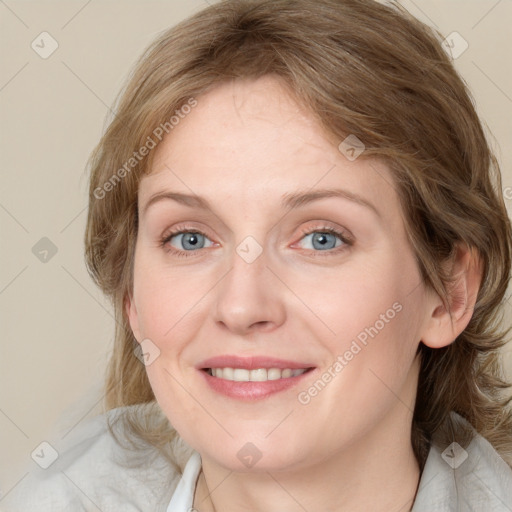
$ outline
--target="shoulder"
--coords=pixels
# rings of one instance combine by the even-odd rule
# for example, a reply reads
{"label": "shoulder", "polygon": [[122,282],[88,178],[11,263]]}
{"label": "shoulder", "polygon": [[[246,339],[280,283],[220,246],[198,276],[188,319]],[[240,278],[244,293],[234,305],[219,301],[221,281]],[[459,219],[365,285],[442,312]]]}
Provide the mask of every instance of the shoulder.
{"label": "shoulder", "polygon": [[63,439],[45,447],[58,457],[46,470],[32,463],[27,474],[0,502],[0,509],[4,512],[22,512],[96,511],[109,512],[122,510],[128,512],[145,510],[164,511],[181,477],[179,465],[175,465],[157,449],[146,442],[139,440],[133,449],[118,443],[107,426],[111,422],[116,437],[124,435],[120,424],[115,421],[131,408],[118,408],[89,420]]}
{"label": "shoulder", "polygon": [[509,512],[512,501],[512,470],[488,441],[476,432],[466,420],[452,411],[451,416],[452,424],[472,431],[471,442],[464,447],[456,441],[432,444],[423,472],[412,512],[425,512],[433,510],[440,512],[455,510],[467,510],[473,512]]}

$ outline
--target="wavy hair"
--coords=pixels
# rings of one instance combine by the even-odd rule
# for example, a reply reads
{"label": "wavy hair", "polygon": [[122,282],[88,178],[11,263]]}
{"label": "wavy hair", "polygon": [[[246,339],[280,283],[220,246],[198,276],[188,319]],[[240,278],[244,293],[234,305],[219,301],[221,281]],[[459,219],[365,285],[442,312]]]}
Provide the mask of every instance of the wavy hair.
{"label": "wavy hair", "polygon": [[[466,419],[512,464],[512,419],[499,352],[511,328],[503,328],[503,304],[511,268],[512,232],[502,193],[500,170],[474,107],[471,94],[442,47],[441,35],[398,7],[365,0],[223,0],[203,10],[161,34],[141,56],[116,101],[115,113],[89,160],[90,177],[89,208],[85,239],[86,264],[93,279],[113,303],[116,320],[115,340],[106,380],[106,409],[156,402],[143,365],[134,355],[135,341],[123,306],[132,289],[134,250],[137,231],[137,194],[140,178],[151,171],[153,153],[140,151],[161,127],[187,103],[224,81],[273,74],[283,81],[297,100],[313,114],[334,140],[342,141],[349,133],[357,136],[366,145],[364,156],[382,159],[391,169],[402,207],[407,231],[424,281],[447,303],[450,276],[444,269],[459,243],[477,252],[483,263],[483,276],[472,318],[464,331],[447,347],[434,350],[420,343],[421,366],[411,433],[414,452],[422,469],[434,434],[454,410]],[[177,435],[160,411],[150,409],[159,420],[150,427],[128,414],[124,419],[133,432],[163,451]]]}

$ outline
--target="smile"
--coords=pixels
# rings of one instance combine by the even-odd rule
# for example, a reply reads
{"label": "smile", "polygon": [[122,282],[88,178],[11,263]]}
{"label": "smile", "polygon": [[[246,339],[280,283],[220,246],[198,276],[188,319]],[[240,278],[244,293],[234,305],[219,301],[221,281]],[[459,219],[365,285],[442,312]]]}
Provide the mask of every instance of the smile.
{"label": "smile", "polygon": [[236,368],[227,367],[223,368],[208,368],[204,370],[212,377],[238,382],[258,382],[273,381],[286,378],[296,377],[306,372],[308,368],[295,369],[287,368],[283,369],[277,368],[259,368],[250,370],[243,368]]}
{"label": "smile", "polygon": [[308,361],[287,360],[261,355],[221,355],[201,361],[196,367],[206,386],[216,394],[236,400],[247,401],[262,400],[295,388],[305,379],[309,379],[311,374],[319,369]]}

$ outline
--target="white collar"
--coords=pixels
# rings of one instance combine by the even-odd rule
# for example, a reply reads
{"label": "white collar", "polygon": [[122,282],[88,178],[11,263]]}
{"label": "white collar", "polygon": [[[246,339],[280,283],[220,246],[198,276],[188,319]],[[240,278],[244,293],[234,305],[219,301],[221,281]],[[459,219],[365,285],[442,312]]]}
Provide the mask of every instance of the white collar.
{"label": "white collar", "polygon": [[198,452],[194,452],[187,462],[180,480],[174,492],[170,502],[167,508],[167,512],[191,512],[193,505],[194,492],[201,467],[201,458]]}

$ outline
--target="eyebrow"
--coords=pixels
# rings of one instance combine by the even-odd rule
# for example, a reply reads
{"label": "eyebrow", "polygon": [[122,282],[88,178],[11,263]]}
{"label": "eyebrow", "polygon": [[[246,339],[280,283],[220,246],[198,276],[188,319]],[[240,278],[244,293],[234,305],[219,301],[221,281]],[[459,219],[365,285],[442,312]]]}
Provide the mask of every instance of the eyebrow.
{"label": "eyebrow", "polygon": [[[326,198],[335,197],[351,201],[370,210],[379,217],[381,217],[380,213],[372,203],[360,196],[347,190],[339,189],[318,189],[314,191],[299,192],[286,194],[282,197],[281,205],[283,209],[295,209],[315,201]],[[148,200],[142,209],[143,214],[147,211],[150,206],[163,200],[171,200],[189,207],[213,211],[211,205],[206,199],[196,195],[192,195],[168,191],[164,191],[155,194]]]}
{"label": "eyebrow", "polygon": [[345,199],[369,209],[379,217],[381,216],[380,213],[374,205],[363,197],[349,191],[341,189],[317,189],[317,190],[306,192],[299,192],[292,194],[287,194],[283,197],[282,204],[284,208],[294,209],[317,200],[333,197]]}

